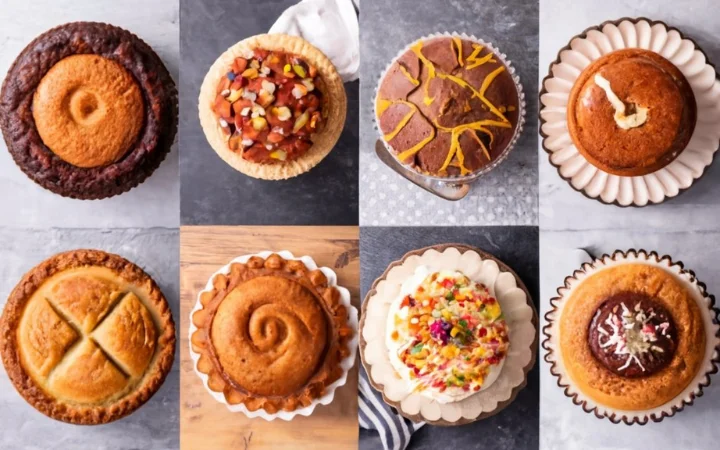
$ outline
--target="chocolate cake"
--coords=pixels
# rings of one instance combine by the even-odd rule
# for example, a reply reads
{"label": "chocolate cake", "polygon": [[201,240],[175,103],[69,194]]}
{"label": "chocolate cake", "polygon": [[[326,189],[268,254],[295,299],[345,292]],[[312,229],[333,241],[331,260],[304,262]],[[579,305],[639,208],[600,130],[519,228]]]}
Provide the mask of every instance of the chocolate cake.
{"label": "chocolate cake", "polygon": [[471,40],[458,37],[438,37],[419,41],[394,61],[381,81],[377,97],[376,111],[379,127],[385,139],[400,161],[412,166],[422,173],[437,176],[462,176],[474,173],[498,159],[511,144],[518,125],[519,115],[519,93],[512,75],[501,59],[489,48]]}

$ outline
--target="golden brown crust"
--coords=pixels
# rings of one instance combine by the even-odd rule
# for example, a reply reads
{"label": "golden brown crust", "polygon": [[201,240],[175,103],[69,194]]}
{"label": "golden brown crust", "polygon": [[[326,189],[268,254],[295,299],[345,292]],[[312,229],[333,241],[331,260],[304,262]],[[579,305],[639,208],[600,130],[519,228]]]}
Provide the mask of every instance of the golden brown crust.
{"label": "golden brown crust", "polygon": [[33,115],[38,132],[43,141],[58,157],[75,166],[86,168],[103,166],[114,163],[123,157],[136,142],[144,122],[144,103],[140,89],[130,73],[119,63],[98,55],[73,55],[61,60],[48,71],[39,83],[33,99]]}
{"label": "golden brown crust", "polygon": [[[568,103],[568,130],[577,149],[591,164],[608,173],[623,176],[638,176],[652,173],[670,164],[686,147],[692,135],[696,121],[697,109],[692,89],[682,73],[674,64],[652,51],[637,49],[625,49],[610,53],[596,60],[583,70],[573,86]],[[594,82],[595,74],[599,74],[609,81],[613,92],[626,104],[634,104],[648,108],[648,118],[643,125],[626,130],[617,126],[614,117],[614,109],[603,89]]]}
{"label": "golden brown crust", "polygon": [[[322,52],[300,37],[281,34],[265,34],[250,37],[237,43],[220,56],[210,68],[201,87],[199,99],[199,111],[200,123],[211,146],[222,159],[235,169],[251,177],[272,180],[287,179],[309,171],[330,153],[339,138],[345,123],[347,100],[342,80],[331,62]],[[328,115],[323,129],[312,136],[313,146],[301,157],[284,163],[260,164],[243,159],[240,154],[229,149],[227,139],[220,126],[212,109],[216,96],[216,89],[220,79],[225,76],[236,57],[247,57],[256,48],[298,55],[318,69],[318,75],[324,80],[318,86],[327,102],[323,107]]]}
{"label": "golden brown crust", "polygon": [[[667,271],[644,264],[625,264],[603,270],[587,278],[575,289],[567,300],[559,321],[559,343],[563,359],[568,375],[583,393],[602,405],[623,410],[647,410],[665,404],[684,390],[696,375],[702,365],[705,351],[705,333],[702,318],[697,304],[686,289]],[[613,373],[594,357],[588,343],[589,326],[597,309],[608,297],[623,292],[632,292],[650,296],[663,306],[671,315],[677,331],[677,347],[672,359],[666,367],[646,377],[631,379]]]}
{"label": "golden brown crust", "polygon": [[222,393],[229,404],[243,404],[251,411],[262,409],[269,413],[275,413],[281,410],[290,411],[306,406],[324,394],[325,388],[342,376],[340,363],[349,353],[348,343],[353,333],[347,322],[349,312],[339,301],[341,296],[319,269],[310,271],[300,260],[286,260],[275,253],[264,259],[254,255],[246,264],[232,263],[229,275],[219,274],[213,278],[213,289],[202,293],[200,297],[202,308],[193,313],[192,320],[197,329],[191,336],[191,344],[194,351],[201,354],[196,369],[208,375],[208,385],[211,390]]}
{"label": "golden brown crust", "polygon": [[[159,388],[172,367],[175,347],[175,326],[168,303],[156,283],[141,268],[119,256],[96,250],[74,250],[53,256],[32,269],[24,276],[11,293],[0,320],[1,352],[4,365],[11,380],[18,391],[29,403],[41,412],[55,419],[76,424],[98,424],[110,422],[126,416],[144,404]],[[119,280],[132,286],[134,291],[141,292],[145,300],[144,304],[155,318],[159,329],[156,344],[157,348],[150,366],[141,377],[129,381],[115,361],[108,360],[108,352],[91,337],[79,338],[84,333],[86,322],[77,325],[72,318],[62,317],[62,322],[71,327],[77,335],[61,341],[65,350],[80,338],[79,344],[68,351],[73,354],[72,364],[65,364],[61,361],[52,377],[48,380],[49,390],[54,389],[61,395],[75,400],[66,402],[44,389],[36,380],[37,373],[25,366],[20,334],[35,324],[22,324],[28,302],[37,303],[40,299],[35,295],[49,279],[71,270],[97,270],[110,271]],[[92,368],[98,369],[103,378],[103,382],[83,383]],[[117,302],[128,300],[124,297]]]}

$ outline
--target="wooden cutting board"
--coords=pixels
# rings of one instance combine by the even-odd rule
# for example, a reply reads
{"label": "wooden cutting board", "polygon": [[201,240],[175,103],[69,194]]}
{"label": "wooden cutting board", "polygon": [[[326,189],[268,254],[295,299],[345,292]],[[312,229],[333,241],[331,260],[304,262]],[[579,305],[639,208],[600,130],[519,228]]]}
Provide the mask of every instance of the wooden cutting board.
{"label": "wooden cutting board", "polygon": [[351,372],[346,384],[335,392],[335,399],[330,405],[317,407],[310,417],[299,416],[288,422],[279,419],[269,422],[261,418],[250,419],[241,413],[234,413],[212,398],[195,372],[189,352],[189,314],[195,304],[197,295],[212,274],[237,256],[268,250],[275,251],[288,250],[296,256],[309,255],[321,266],[327,266],[338,274],[338,284],[350,290],[353,305],[360,309],[358,227],[216,227],[193,226],[181,228],[180,271],[181,291],[180,344],[181,365],[180,430],[181,450],[208,449],[239,449],[244,450],[281,449],[356,449],[358,444],[357,393],[357,361]]}

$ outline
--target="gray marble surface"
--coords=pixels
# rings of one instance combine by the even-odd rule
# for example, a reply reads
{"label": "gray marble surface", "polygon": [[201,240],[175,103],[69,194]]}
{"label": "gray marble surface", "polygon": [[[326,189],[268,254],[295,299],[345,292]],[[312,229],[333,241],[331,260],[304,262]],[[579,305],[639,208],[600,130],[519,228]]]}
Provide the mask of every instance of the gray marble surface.
{"label": "gray marble surface", "polygon": [[[0,374],[0,449],[52,450],[75,449],[79,450],[174,449],[179,448],[179,381],[178,358],[172,371],[159,391],[143,406],[131,415],[110,424],[95,426],[75,426],[50,419],[34,409],[17,393],[3,369]],[[101,230],[73,229],[51,229],[42,231],[0,231],[0,246],[3,250],[3,257],[0,261],[0,308],[4,307],[8,294],[25,273],[43,260],[61,251],[83,248],[94,248],[118,254],[137,264],[153,277],[170,303],[176,323],[179,323],[179,238],[177,230],[147,229]]]}
{"label": "gray marble surface", "polygon": [[197,105],[200,86],[208,69],[219,55],[240,40],[256,34],[266,33],[277,18],[286,8],[294,4],[296,0],[268,0],[261,2],[246,0],[181,0],[182,32],[180,42],[182,56],[180,88],[180,127],[181,221],[183,225],[205,224],[246,225],[352,225],[358,223],[358,82],[346,84],[348,104],[345,128],[336,147],[320,164],[309,172],[289,180],[281,181],[257,180],[239,173],[221,160],[208,144],[199,123]]}
{"label": "gray marble surface", "polygon": [[[488,0],[417,1],[413,0],[367,1],[362,3],[360,20],[361,46],[360,161],[360,225],[536,225],[538,208],[537,136],[536,108],[537,102],[538,36],[538,4],[522,0],[510,0],[500,3]],[[506,55],[516,69],[524,89],[528,106],[524,133],[506,161],[476,182],[467,198],[454,203],[445,201],[417,187],[380,162],[374,151],[375,143],[381,134],[374,128],[373,104],[376,86],[382,71],[406,45],[425,35],[445,31],[471,34],[493,44]]]}
{"label": "gray marble surface", "polygon": [[[658,205],[651,205],[641,208],[621,208],[589,199],[577,192],[565,181],[561,179],[556,170],[549,162],[547,154],[540,147],[540,224],[543,229],[561,230],[624,229],[651,229],[655,231],[698,230],[717,229],[718,207],[720,196],[720,165],[715,161],[692,187],[678,196]],[[565,0],[540,0],[540,80],[547,75],[550,63],[556,59],[558,51],[568,43],[570,39],[588,27],[619,18],[644,16],[654,20],[661,20],[681,30],[696,41],[707,54],[710,61],[717,65],[720,61],[720,28],[714,15],[708,13],[715,10],[718,4],[716,0],[609,0],[600,2],[592,0],[575,0],[570,8]]]}
{"label": "gray marble surface", "polygon": [[[406,252],[433,245],[447,243],[459,243],[475,246],[492,254],[510,266],[524,282],[537,305],[539,283],[538,276],[538,231],[536,227],[519,226],[515,227],[414,227],[410,228],[366,227],[360,229],[361,249],[361,295],[363,299],[375,279],[381,275],[389,264],[400,259]],[[408,450],[469,449],[533,450],[538,448],[539,430],[539,372],[537,363],[529,374],[527,387],[521,391],[513,403],[497,415],[475,423],[456,427],[439,427],[426,425],[413,434]],[[378,433],[360,429],[360,450],[382,449]],[[490,442],[483,436],[492,436]]]}
{"label": "gray marble surface", "polygon": [[[720,422],[720,380],[717,375],[713,376],[711,385],[704,390],[704,395],[680,413],[659,423],[650,423],[644,426],[613,425],[609,420],[600,420],[573,404],[556,384],[556,378],[550,374],[548,364],[543,361],[541,369],[540,398],[540,446],[541,450],[582,449],[608,449],[621,450],[644,449],[664,450],[691,449],[703,450],[717,448],[717,427]],[[619,233],[615,230],[567,231],[555,232],[542,230],[540,238],[541,270],[541,309],[543,314],[549,310],[549,299],[556,295],[556,289],[562,285],[564,278],[580,266],[578,248],[586,248],[596,255],[609,254],[618,249],[625,250],[632,248],[658,251],[684,263],[685,267],[695,272],[699,280],[707,284],[708,292],[717,296],[720,291],[720,280],[717,276],[717,262],[720,257],[720,231],[651,233],[640,230]]]}
{"label": "gray marble surface", "polygon": [[[0,196],[0,227],[28,228],[40,228],[48,226],[85,228],[100,227],[177,227],[179,222],[178,150],[176,145],[152,176],[139,186],[124,194],[108,199],[87,201],[64,198],[42,188],[26,177],[14,163],[3,142],[0,138]],[[120,2],[109,0],[60,0],[33,2],[22,0],[2,0],[0,8],[0,77],[4,77],[11,64],[24,47],[40,34],[60,24],[75,21],[97,21],[110,23],[132,31],[149,44],[159,55],[177,83],[179,68],[179,21],[177,0],[124,0]]]}

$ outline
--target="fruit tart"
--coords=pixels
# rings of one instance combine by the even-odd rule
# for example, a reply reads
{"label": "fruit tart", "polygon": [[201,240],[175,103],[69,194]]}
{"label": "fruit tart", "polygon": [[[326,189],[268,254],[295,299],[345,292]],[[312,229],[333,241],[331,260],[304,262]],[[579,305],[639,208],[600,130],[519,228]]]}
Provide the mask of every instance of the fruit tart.
{"label": "fruit tart", "polygon": [[295,259],[287,252],[280,254],[266,253],[236,259],[212,277],[206,289],[200,293],[197,305],[191,314],[192,323],[190,341],[195,367],[211,393],[231,408],[241,406],[240,410],[252,417],[259,415],[269,418],[277,414],[286,419],[292,418],[294,412],[311,407],[345,381],[349,367],[353,364],[354,310],[349,303],[349,294],[329,279],[323,269],[318,269],[310,259]]}
{"label": "fruit tart", "polygon": [[264,179],[285,179],[304,173],[316,165],[332,150],[342,131],[346,113],[346,96],[341,78],[330,61],[324,54],[300,37],[274,34],[255,36],[244,40],[230,48],[215,61],[205,78],[200,92],[199,109],[201,125],[210,144],[220,157],[237,170],[247,175]]}
{"label": "fruit tart", "polygon": [[10,295],[0,320],[2,360],[12,383],[25,400],[41,412],[55,419],[76,424],[102,424],[122,418],[139,408],[159,389],[172,367],[175,348],[175,327],[169,305],[156,283],[139,267],[119,256],[96,250],[76,250],[53,256],[35,267],[22,278]]}
{"label": "fruit tart", "polygon": [[0,126],[9,151],[16,163],[27,176],[46,189],[63,196],[81,199],[100,199],[120,194],[138,185],[153,173],[168,154],[174,141],[177,129],[178,104],[176,87],[164,64],[151,47],[129,31],[107,24],[77,21],[54,28],[33,40],[18,56],[8,72],[0,92]]}

